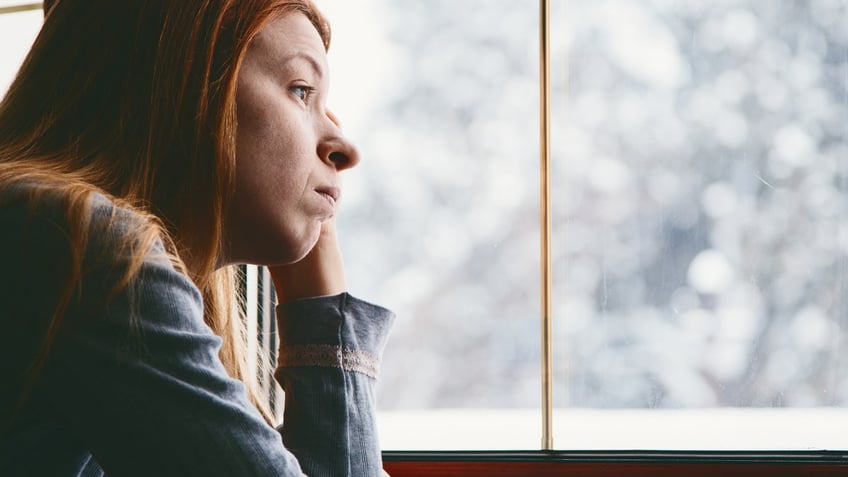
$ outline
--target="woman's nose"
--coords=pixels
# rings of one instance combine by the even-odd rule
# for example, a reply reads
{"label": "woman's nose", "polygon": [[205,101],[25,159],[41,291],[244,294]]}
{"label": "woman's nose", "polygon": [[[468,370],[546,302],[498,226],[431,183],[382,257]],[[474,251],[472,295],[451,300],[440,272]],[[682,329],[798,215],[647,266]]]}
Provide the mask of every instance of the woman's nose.
{"label": "woman's nose", "polygon": [[360,156],[356,147],[345,137],[339,133],[339,134],[331,138],[321,141],[318,147],[318,156],[325,162],[340,171],[354,167],[360,160]]}
{"label": "woman's nose", "polygon": [[326,111],[326,117],[329,122],[331,133],[318,145],[318,153],[320,158],[325,162],[333,166],[339,171],[351,168],[358,164],[360,160],[358,149],[341,133],[340,124],[337,118],[331,111]]}

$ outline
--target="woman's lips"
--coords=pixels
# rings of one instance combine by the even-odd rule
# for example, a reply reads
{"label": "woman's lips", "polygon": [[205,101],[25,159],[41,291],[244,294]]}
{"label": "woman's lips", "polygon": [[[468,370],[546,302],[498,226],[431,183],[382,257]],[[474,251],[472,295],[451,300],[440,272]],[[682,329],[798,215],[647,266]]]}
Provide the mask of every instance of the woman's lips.
{"label": "woman's lips", "polygon": [[331,207],[335,207],[336,202],[340,196],[340,189],[336,187],[327,186],[329,187],[319,187],[314,190],[326,200],[327,200]]}

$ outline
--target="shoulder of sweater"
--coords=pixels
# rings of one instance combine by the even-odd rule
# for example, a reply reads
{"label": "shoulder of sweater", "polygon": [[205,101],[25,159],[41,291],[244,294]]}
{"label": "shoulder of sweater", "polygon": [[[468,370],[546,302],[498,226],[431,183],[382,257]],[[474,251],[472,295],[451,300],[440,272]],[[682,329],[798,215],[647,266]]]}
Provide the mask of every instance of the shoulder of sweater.
{"label": "shoulder of sweater", "polygon": [[[145,216],[132,209],[118,205],[104,194],[94,191],[84,195],[80,213],[69,215],[72,199],[60,189],[35,184],[17,183],[0,191],[0,226],[7,234],[36,246],[42,243],[63,243],[72,247],[76,246],[79,235],[74,233],[81,226],[85,228],[86,243],[84,261],[100,261],[112,252],[117,252],[140,237],[151,224]],[[160,239],[152,244],[154,251],[165,253]]]}
{"label": "shoulder of sweater", "polygon": [[[36,218],[49,218],[54,220],[63,218],[67,212],[71,199],[69,194],[65,194],[60,187],[30,183],[16,183],[0,190],[0,212],[8,216],[22,215]],[[146,220],[138,213],[130,208],[119,206],[112,200],[102,193],[93,190],[84,195],[90,213],[91,223],[95,224],[108,223],[114,223],[118,226],[131,223],[141,223]],[[60,219],[57,224],[62,225]]]}

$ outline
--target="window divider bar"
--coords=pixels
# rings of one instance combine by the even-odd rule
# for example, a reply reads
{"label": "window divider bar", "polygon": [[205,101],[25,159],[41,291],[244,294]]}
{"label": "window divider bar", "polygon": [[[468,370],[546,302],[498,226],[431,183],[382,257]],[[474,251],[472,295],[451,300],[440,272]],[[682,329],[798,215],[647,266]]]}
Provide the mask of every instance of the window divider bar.
{"label": "window divider bar", "polygon": [[540,177],[541,267],[541,331],[542,433],[542,450],[553,450],[553,433],[552,424],[553,420],[552,401],[553,392],[552,349],[552,274],[551,241],[552,229],[550,163],[550,66],[550,0],[540,0],[539,4],[540,100]]}
{"label": "window divider bar", "polygon": [[247,368],[247,378],[248,382],[255,381],[258,365],[259,327],[259,318],[258,314],[259,308],[259,268],[255,265],[246,265],[245,270],[245,285],[246,289],[245,298],[245,311],[247,348],[246,352]]}

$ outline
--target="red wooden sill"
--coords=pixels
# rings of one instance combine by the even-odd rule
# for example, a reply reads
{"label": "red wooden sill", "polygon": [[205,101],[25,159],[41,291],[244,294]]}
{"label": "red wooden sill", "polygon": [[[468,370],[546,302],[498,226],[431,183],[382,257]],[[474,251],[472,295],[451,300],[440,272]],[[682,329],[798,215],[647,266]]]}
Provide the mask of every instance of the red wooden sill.
{"label": "red wooden sill", "polygon": [[588,452],[541,451],[515,452],[384,452],[384,467],[392,477],[413,477],[424,476],[517,477],[578,476],[585,477],[669,477],[744,476],[748,477],[831,476],[848,477],[848,452],[842,451],[805,452],[801,451],[781,452],[710,452],[655,452],[645,451],[623,452],[602,451]]}

